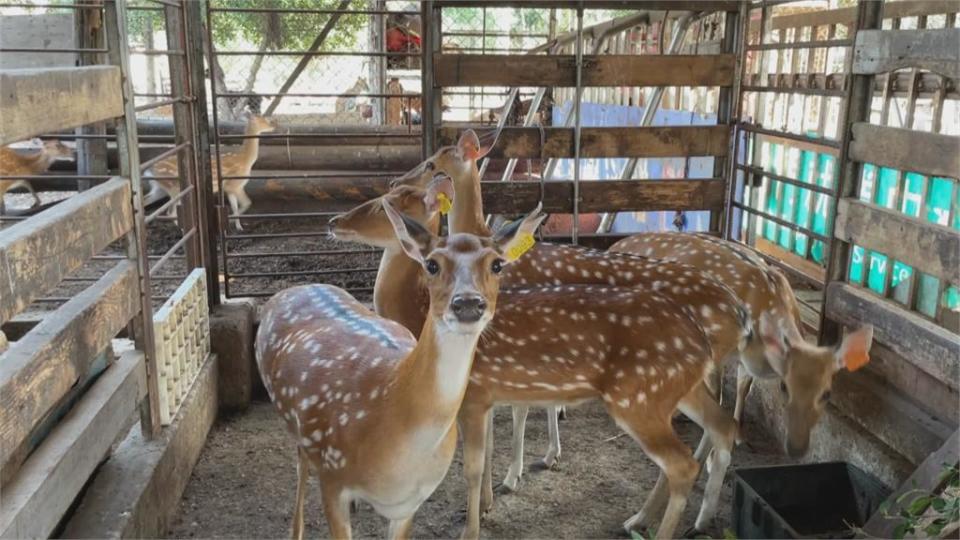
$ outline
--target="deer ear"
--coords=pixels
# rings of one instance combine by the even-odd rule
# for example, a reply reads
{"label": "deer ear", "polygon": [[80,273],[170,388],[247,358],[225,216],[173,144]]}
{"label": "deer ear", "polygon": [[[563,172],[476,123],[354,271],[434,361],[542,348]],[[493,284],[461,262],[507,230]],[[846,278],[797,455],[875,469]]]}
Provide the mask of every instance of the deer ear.
{"label": "deer ear", "polygon": [[419,223],[411,218],[399,212],[384,198],[381,203],[384,210],[393,227],[398,240],[405,253],[414,260],[423,264],[427,254],[431,251],[434,241],[433,235]]}
{"label": "deer ear", "polygon": [[846,368],[849,371],[855,371],[866,365],[869,361],[869,351],[872,344],[873,334],[873,329],[872,325],[866,325],[847,335],[843,340],[835,353],[836,365],[837,370]]}
{"label": "deer ear", "polygon": [[506,224],[495,233],[493,240],[508,262],[513,262],[535,244],[533,234],[547,216],[542,210],[542,203],[539,203],[536,208],[522,219]]}
{"label": "deer ear", "polygon": [[450,209],[450,205],[454,197],[454,190],[452,180],[450,177],[444,174],[438,174],[428,183],[424,196],[424,202],[429,214],[433,214],[439,210],[444,213],[448,213]]}
{"label": "deer ear", "polygon": [[462,133],[457,143],[457,147],[465,160],[474,161],[482,157],[481,152],[479,139],[476,133],[472,129],[468,129]]}
{"label": "deer ear", "polygon": [[782,377],[786,374],[786,364],[787,356],[791,346],[789,338],[784,330],[781,319],[776,315],[770,312],[764,312],[761,316],[759,322],[759,334],[764,350],[765,356],[776,372]]}

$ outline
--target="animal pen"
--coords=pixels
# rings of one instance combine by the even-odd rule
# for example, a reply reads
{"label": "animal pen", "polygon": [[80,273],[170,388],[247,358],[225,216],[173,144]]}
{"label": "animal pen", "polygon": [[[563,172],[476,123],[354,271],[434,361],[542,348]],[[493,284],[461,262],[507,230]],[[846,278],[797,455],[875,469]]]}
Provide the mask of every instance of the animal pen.
{"label": "animal pen", "polygon": [[[473,129],[491,149],[479,163],[484,221],[495,226],[541,205],[549,215],[537,239],[604,250],[627,237],[675,230],[726,244],[737,258],[780,269],[793,286],[803,333],[821,345],[838,345],[847,330],[873,325],[872,362],[855,374],[841,369],[831,383],[805,462],[844,461],[889,487],[892,513],[909,506],[899,521],[873,510],[857,526],[878,538],[903,533],[902,524],[936,520],[936,499],[956,506],[960,413],[960,93],[960,3],[950,0],[421,0],[64,0],[0,0],[0,206],[0,483],[0,537],[278,536],[287,534],[295,481],[268,482],[248,460],[294,468],[293,451],[271,458],[283,435],[274,414],[261,440],[243,423],[267,408],[252,349],[265,300],[291,286],[328,282],[371,304],[383,250],[329,237],[329,219],[390,191],[392,179],[424,173],[422,162]],[[618,461],[589,461],[602,452],[639,453],[600,410],[570,413],[599,419],[600,428],[573,445],[560,472],[536,477],[498,514],[499,496],[482,527],[496,536],[610,536],[627,513],[632,500],[653,489],[653,476],[617,492]],[[758,382],[746,406],[746,434],[783,443],[784,390]],[[436,517],[415,536],[459,536],[464,491],[457,464],[431,506]],[[537,488],[585,469],[607,489],[581,517],[536,500],[580,505],[576,484]],[[789,461],[776,444],[734,449],[734,467]],[[230,488],[249,493],[226,507],[204,506],[204,494]],[[241,463],[213,464],[239,434],[249,436]],[[729,527],[739,496],[725,496],[718,531]],[[508,515],[524,503],[541,518],[526,527]],[[899,496],[916,488],[931,496],[922,508]],[[20,180],[39,194],[37,202],[9,190]],[[282,521],[241,518],[275,511]],[[629,464],[656,469],[649,460]]]}

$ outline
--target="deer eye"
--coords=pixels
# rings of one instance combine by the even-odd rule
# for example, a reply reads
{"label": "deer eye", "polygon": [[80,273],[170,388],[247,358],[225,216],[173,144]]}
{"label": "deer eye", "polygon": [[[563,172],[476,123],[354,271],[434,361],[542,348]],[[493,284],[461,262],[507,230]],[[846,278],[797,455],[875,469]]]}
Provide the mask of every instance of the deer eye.
{"label": "deer eye", "polygon": [[437,275],[440,271],[440,265],[436,260],[428,259],[425,266],[427,271],[430,275]]}
{"label": "deer eye", "polygon": [[788,390],[787,386],[785,382],[781,381],[780,385],[780,389],[781,391],[784,395],[788,395]]}
{"label": "deer eye", "polygon": [[503,269],[503,259],[495,259],[491,265],[491,271],[495,274],[500,274]]}
{"label": "deer eye", "polygon": [[828,390],[821,395],[821,401],[825,402],[829,401],[829,400],[831,396],[831,392],[832,391]]}

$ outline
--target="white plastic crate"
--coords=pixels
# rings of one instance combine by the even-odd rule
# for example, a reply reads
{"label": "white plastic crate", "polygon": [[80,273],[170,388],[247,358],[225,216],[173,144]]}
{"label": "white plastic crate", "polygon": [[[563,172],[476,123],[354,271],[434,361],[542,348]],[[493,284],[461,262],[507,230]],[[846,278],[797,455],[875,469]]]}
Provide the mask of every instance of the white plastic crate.
{"label": "white plastic crate", "polygon": [[169,425],[172,421],[210,351],[209,322],[205,271],[200,267],[190,273],[177,290],[154,315],[154,325],[160,397],[160,420],[162,425]]}

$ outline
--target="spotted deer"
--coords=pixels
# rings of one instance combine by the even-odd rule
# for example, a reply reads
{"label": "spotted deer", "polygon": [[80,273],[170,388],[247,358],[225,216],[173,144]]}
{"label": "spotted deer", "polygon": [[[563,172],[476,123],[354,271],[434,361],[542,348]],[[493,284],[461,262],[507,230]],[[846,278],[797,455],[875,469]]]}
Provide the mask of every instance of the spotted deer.
{"label": "spotted deer", "polygon": [[[215,156],[211,156],[211,166],[214,190],[219,193],[220,183],[217,178],[221,169],[224,177],[249,177],[259,154],[259,135],[276,129],[277,125],[274,120],[251,114],[248,120],[244,140],[238,151],[221,152],[219,171]],[[178,177],[178,165],[177,156],[173,155],[153,165],[145,174],[145,178],[156,177],[172,177],[152,180],[153,184],[164,191],[172,199],[180,193],[180,181],[174,177]],[[244,178],[222,180],[223,188],[234,217],[241,215],[251,206],[252,202],[244,189],[250,179]],[[177,205],[171,205],[169,216],[177,216]],[[234,219],[236,230],[243,230],[240,219]]]}
{"label": "spotted deer", "polygon": [[[594,255],[617,280],[633,279],[643,274],[658,285],[645,288],[610,285],[576,285],[506,289],[508,275],[524,258],[505,270],[497,315],[482,336],[459,417],[464,438],[464,466],[469,489],[467,526],[463,536],[470,538],[478,536],[480,511],[492,504],[491,469],[484,463],[491,448],[487,436],[490,409],[496,404],[536,405],[579,402],[595,398],[603,399],[611,415],[634,438],[664,472],[671,495],[657,534],[661,537],[671,537],[700,466],[670,428],[671,416],[678,408],[704,427],[715,447],[705,496],[697,522],[701,526],[713,517],[736,432],[736,422],[712,400],[701,379],[728,351],[737,349],[749,331],[749,315],[726,288],[697,280],[695,268],[673,263],[652,263],[642,258],[585,251],[584,260]],[[391,238],[381,232],[387,216],[370,210],[377,203],[406,201],[405,212],[418,221],[429,222],[436,217],[425,189],[413,187],[415,196],[400,196],[413,188],[399,187],[373,204],[366,203],[332,221],[335,237],[381,246]],[[414,298],[421,285],[411,274],[380,272],[376,281],[392,281]],[[660,512],[647,507],[624,524],[629,529],[650,524],[650,518]],[[697,312],[689,305],[695,293],[701,306]]]}
{"label": "spotted deer", "polygon": [[693,265],[712,277],[730,286],[740,299],[749,306],[759,333],[756,339],[751,339],[738,364],[734,418],[740,423],[745,402],[754,378],[780,380],[780,390],[784,398],[785,451],[792,457],[801,457],[808,451],[811,433],[830,398],[833,375],[842,369],[857,370],[870,360],[868,355],[872,342],[873,326],[867,325],[847,335],[838,347],[817,347],[806,343],[800,330],[802,323],[796,297],[786,277],[746,246],[707,235],[665,232],[634,235],[619,241],[610,247],[610,251],[635,254]]}
{"label": "spotted deer", "polygon": [[[74,151],[58,140],[49,140],[44,142],[39,151],[31,153],[20,153],[6,146],[0,147],[0,177],[7,176],[32,176],[41,174],[47,171],[54,161],[61,159],[69,159],[74,156]],[[5,214],[4,196],[8,190],[20,187],[26,188],[34,198],[34,206],[39,206],[42,202],[27,179],[0,179],[0,214]]]}
{"label": "spotted deer", "polygon": [[[439,239],[418,223],[399,214],[387,203],[381,206],[405,255],[421,268],[421,280],[429,295],[429,309],[418,341],[402,325],[375,315],[341,289],[326,285],[297,286],[277,294],[265,305],[256,340],[256,358],[266,389],[298,445],[298,485],[293,522],[293,538],[303,537],[303,508],[307,480],[311,468],[319,476],[324,511],[334,538],[350,538],[349,502],[363,499],[390,520],[390,537],[407,537],[415,511],[443,479],[452,460],[457,438],[456,416],[467,385],[477,340],[496,309],[500,274],[518,239],[515,229],[490,238],[462,234]],[[524,228],[535,229],[544,217],[537,209],[524,219]]]}

